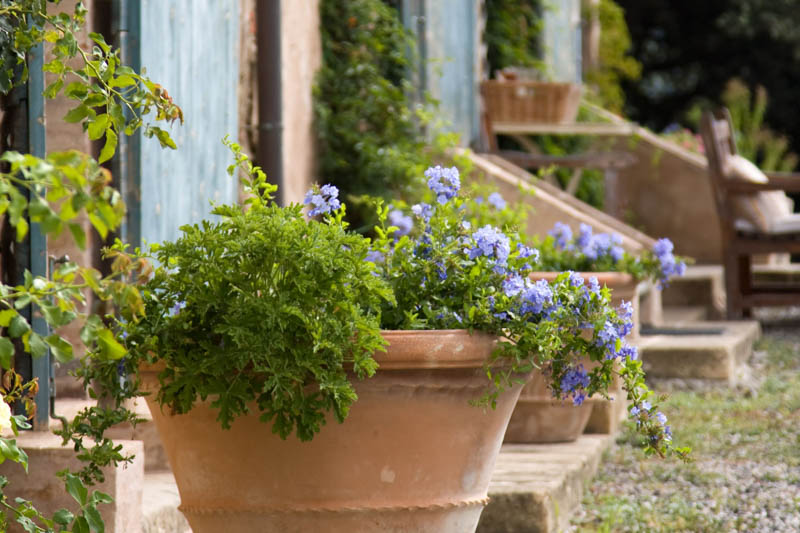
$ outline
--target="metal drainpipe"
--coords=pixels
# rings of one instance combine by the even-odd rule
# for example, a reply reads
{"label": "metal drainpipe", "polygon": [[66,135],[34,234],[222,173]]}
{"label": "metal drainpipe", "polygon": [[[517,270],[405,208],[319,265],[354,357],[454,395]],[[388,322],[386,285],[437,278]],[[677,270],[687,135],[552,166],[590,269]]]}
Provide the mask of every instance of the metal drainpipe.
{"label": "metal drainpipe", "polygon": [[283,125],[282,120],[281,47],[280,0],[260,1],[256,0],[257,31],[258,97],[259,120],[257,158],[259,164],[266,173],[270,182],[278,186],[276,200],[279,205],[285,205],[285,195],[283,175],[282,148]]}

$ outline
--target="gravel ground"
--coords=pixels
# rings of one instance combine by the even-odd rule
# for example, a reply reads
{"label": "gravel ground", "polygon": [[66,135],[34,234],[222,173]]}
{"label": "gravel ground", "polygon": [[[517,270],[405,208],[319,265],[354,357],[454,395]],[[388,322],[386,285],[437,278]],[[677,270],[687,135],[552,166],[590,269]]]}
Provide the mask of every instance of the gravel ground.
{"label": "gravel ground", "polygon": [[570,533],[610,532],[800,532],[800,325],[799,312],[775,325],[766,325],[764,338],[758,345],[751,363],[753,379],[737,390],[696,390],[673,392],[664,408],[676,428],[676,443],[692,445],[694,462],[687,464],[644,457],[630,433],[623,434],[602,465],[600,471],[585,493],[583,509],[573,518]]}

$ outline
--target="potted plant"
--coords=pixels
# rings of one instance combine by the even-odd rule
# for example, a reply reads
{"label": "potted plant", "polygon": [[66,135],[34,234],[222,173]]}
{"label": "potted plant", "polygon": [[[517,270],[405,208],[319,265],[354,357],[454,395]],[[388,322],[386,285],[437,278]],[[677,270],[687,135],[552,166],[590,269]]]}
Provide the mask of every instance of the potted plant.
{"label": "potted plant", "polygon": [[[638,337],[639,324],[637,286],[643,280],[665,285],[672,276],[684,274],[687,260],[673,255],[673,244],[667,239],[659,239],[653,248],[635,256],[623,250],[621,236],[614,234],[594,233],[592,227],[582,223],[576,236],[567,224],[557,223],[544,241],[535,241],[533,245],[540,253],[540,271],[530,273],[531,280],[554,280],[564,271],[577,271],[576,277],[595,290],[601,286],[610,290],[611,304],[619,309],[619,313],[629,318],[631,324],[625,332],[630,339]],[[523,391],[510,424],[506,439],[510,442],[555,442],[576,440],[585,430],[601,433],[613,433],[625,415],[625,395],[618,378],[612,383],[610,399],[592,398],[575,407],[554,400],[548,390],[544,376],[535,375]],[[631,347],[631,354],[635,354],[635,349]]]}
{"label": "potted plant", "polygon": [[[606,390],[624,340],[602,337],[605,324],[623,330],[627,321],[608,305],[608,291],[592,291],[566,273],[553,283],[531,281],[524,276],[535,267],[536,252],[490,226],[473,228],[461,221],[458,171],[436,167],[426,172],[434,202],[413,206],[414,229],[387,225],[391,210],[379,203],[379,223],[374,241],[347,231],[336,189],[326,185],[307,194],[308,218],[298,204],[280,209],[270,199],[274,189],[232,144],[239,165],[247,170],[248,207],[220,206],[213,210],[222,220],[184,227],[181,239],[152,248],[152,256],[159,264],[150,278],[141,279],[144,313],[122,315],[118,326],[128,352],[122,371],[134,377],[121,384],[116,361],[92,367],[117,399],[143,390],[163,441],[181,493],[181,508],[195,532],[282,530],[469,532],[476,528],[504,431],[522,385],[534,367],[545,369],[557,394],[578,397]],[[620,368],[648,449],[661,454],[686,451],[672,448],[670,430],[651,405],[638,360],[624,359]],[[586,353],[598,365],[590,370],[576,365],[576,353]],[[119,247],[113,253],[122,261],[134,260]],[[584,335],[587,325],[596,328],[597,335]]]}

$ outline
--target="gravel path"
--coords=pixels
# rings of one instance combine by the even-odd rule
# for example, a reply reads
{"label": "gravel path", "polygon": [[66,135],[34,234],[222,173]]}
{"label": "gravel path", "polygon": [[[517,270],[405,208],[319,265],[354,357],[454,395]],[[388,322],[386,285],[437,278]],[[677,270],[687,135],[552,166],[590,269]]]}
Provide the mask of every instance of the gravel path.
{"label": "gravel path", "polygon": [[[709,424],[705,436],[701,425],[694,435],[696,450],[694,462],[687,465],[644,457],[638,448],[623,440],[610,453],[585,495],[583,508],[573,519],[570,533],[599,532],[777,532],[800,533],[800,390],[800,324],[795,321],[776,327],[765,327],[765,349],[755,353],[752,363],[759,385],[758,398],[754,399],[745,391],[719,393],[706,407],[702,393],[684,392],[679,404],[685,416],[688,409],[695,409],[693,422],[722,420],[722,424]],[[726,409],[713,412],[720,405],[725,405]]]}

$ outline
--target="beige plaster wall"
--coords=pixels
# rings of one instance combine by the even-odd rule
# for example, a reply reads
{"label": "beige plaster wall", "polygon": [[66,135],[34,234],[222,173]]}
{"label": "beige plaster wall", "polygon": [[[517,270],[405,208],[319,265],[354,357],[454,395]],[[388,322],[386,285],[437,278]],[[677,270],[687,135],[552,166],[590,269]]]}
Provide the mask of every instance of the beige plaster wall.
{"label": "beige plaster wall", "polygon": [[312,90],[315,74],[321,64],[322,57],[319,24],[319,7],[318,0],[281,0],[281,56],[283,147],[283,167],[284,191],[286,202],[300,202],[315,178],[315,136],[313,126],[313,109]]}

